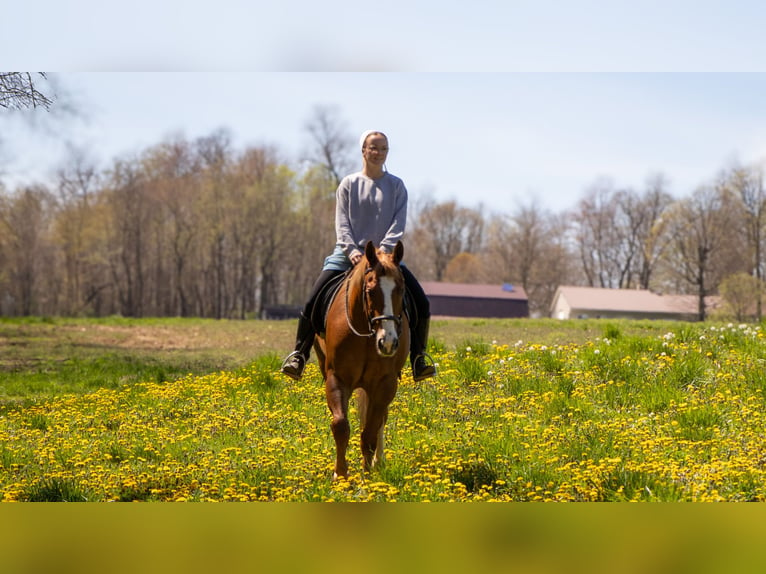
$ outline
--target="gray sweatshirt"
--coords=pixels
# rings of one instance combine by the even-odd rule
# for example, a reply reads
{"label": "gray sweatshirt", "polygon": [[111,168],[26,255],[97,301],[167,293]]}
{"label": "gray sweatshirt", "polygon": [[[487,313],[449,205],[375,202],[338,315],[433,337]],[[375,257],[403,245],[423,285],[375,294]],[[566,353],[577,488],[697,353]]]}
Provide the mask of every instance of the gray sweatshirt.
{"label": "gray sweatshirt", "polygon": [[336,214],[335,218],[336,236],[336,247],[334,253],[325,262],[325,268],[349,267],[350,263],[340,261],[342,257],[348,258],[356,251],[362,252],[368,240],[372,241],[374,245],[388,252],[392,251],[397,241],[402,239],[405,230],[408,194],[405,185],[401,179],[387,172],[381,178],[372,179],[359,172],[346,176],[341,182],[336,193]]}

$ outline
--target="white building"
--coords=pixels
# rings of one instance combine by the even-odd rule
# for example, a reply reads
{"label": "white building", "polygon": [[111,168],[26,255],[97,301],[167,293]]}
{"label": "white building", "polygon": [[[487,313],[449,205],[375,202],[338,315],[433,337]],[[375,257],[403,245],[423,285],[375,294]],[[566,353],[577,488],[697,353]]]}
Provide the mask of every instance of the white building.
{"label": "white building", "polygon": [[[559,286],[554,296],[551,307],[551,317],[560,319],[581,318],[612,318],[680,320],[691,321],[697,320],[699,315],[698,298],[693,295],[664,295],[641,289],[618,289],[566,286]],[[709,312],[717,302],[717,298],[709,298],[707,302]]]}

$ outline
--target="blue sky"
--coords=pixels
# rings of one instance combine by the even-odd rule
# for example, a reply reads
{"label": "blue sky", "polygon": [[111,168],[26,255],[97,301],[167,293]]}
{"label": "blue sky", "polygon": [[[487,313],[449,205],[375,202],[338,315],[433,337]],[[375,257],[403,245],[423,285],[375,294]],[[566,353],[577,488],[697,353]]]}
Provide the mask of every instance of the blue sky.
{"label": "blue sky", "polygon": [[[425,0],[390,0],[384,3],[328,0],[319,4],[296,0],[262,3],[249,0],[218,0],[215,4],[143,0],[119,4],[97,0],[41,1],[34,3],[15,2],[5,7],[0,52],[19,69],[57,69],[64,84],[77,93],[89,110],[90,124],[67,136],[106,162],[118,155],[137,151],[177,131],[192,139],[224,126],[232,131],[237,145],[275,144],[290,161],[297,160],[307,139],[303,127],[315,104],[337,105],[353,134],[372,128],[385,130],[391,138],[390,170],[402,176],[413,194],[428,194],[504,212],[533,197],[555,210],[572,206],[598,178],[609,177],[618,186],[640,188],[651,174],[664,173],[674,194],[686,195],[734,161],[748,164],[766,158],[766,35],[766,3],[749,0],[477,0],[463,4]],[[0,115],[0,128],[16,159],[0,166],[17,181],[56,166],[61,148],[31,137]]]}
{"label": "blue sky", "polygon": [[[766,74],[704,73],[309,73],[223,72],[160,73],[99,72],[95,73],[62,73],[59,78],[89,110],[89,121],[67,136],[105,165],[117,156],[130,155],[177,133],[196,139],[224,126],[232,132],[235,145],[274,145],[288,161],[298,161],[308,141],[304,126],[315,105],[336,105],[354,138],[365,129],[380,129],[390,136],[389,170],[404,178],[412,195],[456,200],[467,206],[483,205],[488,211],[507,212],[533,198],[555,211],[570,207],[600,178],[609,178],[617,186],[641,189],[649,176],[660,172],[668,179],[671,192],[680,197],[713,180],[718,172],[735,161],[749,164],[766,158]],[[18,179],[57,167],[62,147],[26,137],[16,125],[15,136],[7,141],[16,158],[4,171]]]}

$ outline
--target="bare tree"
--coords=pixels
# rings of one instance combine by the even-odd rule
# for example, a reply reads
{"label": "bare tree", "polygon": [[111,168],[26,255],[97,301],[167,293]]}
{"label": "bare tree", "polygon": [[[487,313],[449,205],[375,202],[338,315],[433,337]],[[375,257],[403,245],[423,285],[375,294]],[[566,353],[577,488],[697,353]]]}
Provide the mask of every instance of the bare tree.
{"label": "bare tree", "polygon": [[433,267],[433,273],[436,280],[440,281],[444,279],[446,269],[451,260],[460,253],[478,253],[483,246],[484,234],[484,219],[481,209],[473,209],[460,206],[453,200],[439,204],[435,204],[422,208],[414,225],[413,235],[417,238],[416,243],[423,251],[428,253]]}
{"label": "bare tree", "polygon": [[[162,238],[156,242],[157,246],[164,246],[166,252],[157,252],[154,273],[156,286],[152,291],[157,298],[155,309],[165,314],[187,316],[194,315],[192,303],[195,284],[194,253],[200,249],[203,216],[200,201],[203,176],[202,163],[208,161],[215,163],[216,152],[206,156],[184,139],[174,139],[163,143],[150,150],[144,155],[142,163],[147,175],[147,183],[157,201],[157,213],[153,214],[158,227],[156,234]],[[209,151],[210,147],[203,145],[204,150]]]}
{"label": "bare tree", "polygon": [[93,229],[91,224],[93,204],[93,197],[99,188],[99,175],[94,165],[83,150],[70,147],[66,163],[57,171],[58,187],[58,208],[55,215],[55,223],[56,237],[63,261],[63,273],[61,287],[63,298],[63,312],[67,314],[75,314],[107,285],[101,284],[97,285],[92,282],[100,283],[92,276],[88,277],[87,270],[92,264]]}
{"label": "bare tree", "polygon": [[549,231],[546,219],[546,214],[538,204],[534,202],[527,205],[521,205],[511,217],[515,233],[511,234],[508,247],[515,254],[517,262],[517,273],[515,279],[521,283],[525,290],[531,290],[534,277],[535,264],[541,256]]}
{"label": "bare tree", "polygon": [[470,253],[462,252],[451,259],[446,268],[444,274],[444,280],[451,283],[481,283],[485,282],[482,263],[478,255]]}
{"label": "bare tree", "polygon": [[301,175],[296,187],[296,193],[293,205],[296,222],[290,229],[290,256],[291,264],[284,267],[286,281],[283,290],[287,296],[283,303],[298,305],[302,305],[322,266],[324,259],[332,250],[336,240],[334,225],[335,199],[334,194],[328,194],[328,190],[333,188],[334,182],[328,172],[320,166],[315,166]]}
{"label": "bare tree", "polygon": [[[71,132],[67,129],[72,120],[85,120],[88,115],[83,111],[84,107],[62,83],[58,74],[15,72],[0,72],[0,111],[5,112],[0,114],[0,168],[4,171],[21,157],[20,151],[13,146],[14,134],[21,131],[57,144],[64,143]],[[19,175],[28,180],[30,169],[19,169]]]}
{"label": "bare tree", "polygon": [[246,210],[248,216],[232,227],[232,232],[239,230],[242,237],[234,236],[234,241],[242,255],[242,263],[249,268],[245,285],[252,288],[251,295],[255,296],[253,309],[260,317],[265,306],[276,303],[279,296],[280,261],[288,261],[289,230],[292,226],[292,201],[293,193],[291,173],[281,167],[272,148],[253,148],[247,150],[238,164],[242,177],[243,191],[245,195],[245,206],[235,202],[231,205],[235,211],[231,216],[231,221],[237,221],[236,214]]}
{"label": "bare tree", "polygon": [[689,286],[698,298],[698,320],[704,321],[707,314],[707,297],[715,292],[721,279],[727,275],[729,270],[725,264],[726,259],[731,260],[727,255],[727,243],[734,220],[731,204],[727,202],[723,189],[719,185],[699,187],[691,196],[675,204],[669,223],[671,243],[666,256],[669,267]]}
{"label": "bare tree", "polygon": [[[0,108],[11,109],[26,109],[42,107],[42,108],[49,109],[53,103],[52,97],[39,90],[34,77],[30,72],[0,72]],[[46,73],[40,72],[38,74],[43,81],[47,80]]]}
{"label": "bare tree", "polygon": [[612,183],[606,179],[595,183],[579,203],[577,211],[573,215],[574,233],[579,249],[581,264],[589,285],[601,287],[621,287],[625,273],[625,266],[621,251],[623,247],[620,228],[617,224],[619,209],[619,201]]}
{"label": "bare tree", "polygon": [[108,247],[108,258],[113,282],[119,298],[120,314],[129,317],[142,317],[144,313],[145,293],[147,273],[146,260],[150,252],[150,242],[147,225],[148,217],[151,212],[145,174],[137,161],[117,160],[110,174],[108,201],[110,212]]}
{"label": "bare tree", "polygon": [[727,311],[732,314],[737,321],[741,322],[754,318],[753,301],[760,301],[763,295],[764,285],[762,281],[745,272],[741,272],[729,276],[722,281],[719,287],[720,294],[725,304]]}
{"label": "bare tree", "polygon": [[[754,165],[750,167],[737,167],[732,169],[727,179],[728,185],[737,199],[738,210],[743,223],[740,228],[744,234],[750,259],[750,272],[758,285],[764,280],[764,261],[766,234],[766,190],[764,186],[763,165]],[[756,297],[756,319],[760,320],[762,316],[762,289],[752,291]]]}
{"label": "bare tree", "polygon": [[492,218],[488,227],[485,254],[485,273],[489,281],[521,284],[529,299],[530,312],[534,315],[546,315],[556,288],[560,285],[569,283],[574,279],[571,267],[572,256],[569,252],[564,221],[541,207],[536,201],[520,205],[508,216]]}
{"label": "bare tree", "polygon": [[649,288],[651,277],[666,243],[664,214],[673,200],[665,190],[665,182],[661,175],[649,179],[646,191],[642,195],[631,189],[615,189],[611,181],[603,180],[594,185],[580,202],[579,207],[573,218],[582,267],[589,284],[593,286],[616,288]]}
{"label": "bare tree", "polygon": [[632,227],[635,231],[639,250],[637,256],[634,269],[638,279],[638,286],[643,289],[649,289],[653,274],[668,244],[667,223],[667,214],[674,200],[666,190],[665,178],[660,174],[649,179],[644,195],[640,198],[636,205],[636,212],[629,215],[629,219],[636,223]]}
{"label": "bare tree", "polygon": [[314,108],[311,118],[306,122],[305,127],[311,139],[311,148],[308,154],[308,160],[315,164],[322,165],[331,176],[333,184],[331,191],[335,190],[346,173],[351,171],[352,162],[353,138],[349,133],[346,124],[341,118],[339,110],[336,106],[319,105]]}
{"label": "bare tree", "polygon": [[12,196],[0,196],[0,223],[4,228],[8,249],[6,255],[8,268],[9,292],[15,303],[14,314],[25,315],[50,313],[55,304],[49,307],[46,303],[57,295],[54,286],[55,282],[49,283],[45,281],[55,276],[55,267],[51,256],[52,250],[50,243],[50,226],[53,210],[52,206],[54,199],[51,193],[43,186],[25,187]]}

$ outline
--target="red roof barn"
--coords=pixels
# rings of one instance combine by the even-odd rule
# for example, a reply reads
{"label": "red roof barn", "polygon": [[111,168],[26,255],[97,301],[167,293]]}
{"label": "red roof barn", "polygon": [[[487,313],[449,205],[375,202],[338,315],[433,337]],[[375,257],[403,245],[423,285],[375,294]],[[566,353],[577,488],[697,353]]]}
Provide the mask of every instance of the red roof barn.
{"label": "red roof barn", "polygon": [[509,284],[497,285],[455,283],[432,282],[420,282],[429,300],[431,315],[436,316],[474,317],[491,318],[512,318],[529,316],[528,298],[523,288]]}

